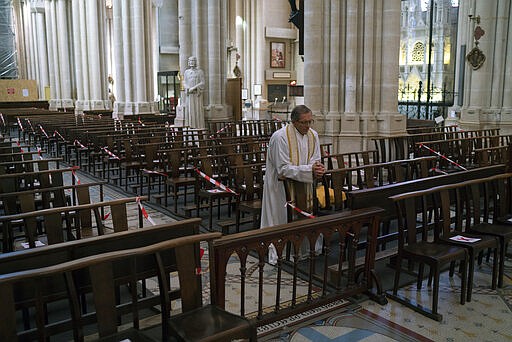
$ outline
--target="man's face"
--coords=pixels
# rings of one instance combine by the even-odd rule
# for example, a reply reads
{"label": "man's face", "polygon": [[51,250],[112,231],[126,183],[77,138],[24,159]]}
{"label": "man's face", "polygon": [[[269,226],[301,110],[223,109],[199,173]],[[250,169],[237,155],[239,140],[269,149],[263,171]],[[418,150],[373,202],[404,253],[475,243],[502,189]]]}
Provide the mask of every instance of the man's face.
{"label": "man's face", "polygon": [[301,114],[299,119],[298,121],[294,121],[293,124],[298,131],[303,135],[307,134],[308,131],[310,127],[313,123],[313,116],[311,112]]}
{"label": "man's face", "polygon": [[197,63],[197,60],[194,58],[190,58],[188,61],[188,65],[191,67],[195,67]]}

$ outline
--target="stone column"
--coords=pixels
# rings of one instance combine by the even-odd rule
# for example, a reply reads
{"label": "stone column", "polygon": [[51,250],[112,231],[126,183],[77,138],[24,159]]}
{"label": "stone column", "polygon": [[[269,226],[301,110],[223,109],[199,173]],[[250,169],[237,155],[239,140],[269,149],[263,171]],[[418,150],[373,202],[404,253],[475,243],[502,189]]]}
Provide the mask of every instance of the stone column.
{"label": "stone column", "polygon": [[56,110],[62,107],[60,87],[59,62],[58,46],[57,41],[57,30],[55,16],[55,2],[50,0],[46,0],[45,3],[46,23],[46,27],[48,42],[49,61],[53,62],[49,63],[50,83],[50,92],[49,109]]}
{"label": "stone column", "polygon": [[57,0],[56,13],[56,20],[58,33],[57,36],[58,42],[59,64],[60,81],[62,108],[70,108],[74,107],[74,102],[71,94],[73,85],[72,79],[70,54],[71,52],[68,33],[70,33],[70,26],[68,20],[68,2],[65,0]]}
{"label": "stone column", "polygon": [[317,122],[315,126],[324,142],[332,142],[334,152],[367,149],[370,138],[376,135],[388,135],[405,132],[406,118],[398,113],[397,103],[398,77],[398,58],[400,38],[400,0],[375,1],[371,0],[348,0],[344,2],[335,1],[307,0],[305,4],[305,63],[304,68],[305,102],[313,111]]}
{"label": "stone column", "polygon": [[[469,128],[482,128],[488,125],[493,126],[501,120],[501,107],[505,97],[504,90],[505,76],[506,44],[509,29],[508,24],[510,12],[510,2],[505,2],[494,0],[487,1],[474,1],[474,7],[464,8],[468,12],[459,14],[459,18],[465,18],[458,22],[463,25],[465,20],[469,21],[469,33],[466,41],[461,43],[467,45],[467,54],[475,45],[473,33],[476,26],[480,25],[485,33],[479,40],[478,47],[487,58],[480,68],[474,70],[468,62],[465,83],[466,89],[461,114],[460,123]],[[481,16],[479,25],[475,20],[468,19],[468,14],[472,14],[474,18]]]}
{"label": "stone column", "polygon": [[79,62],[75,64],[76,86],[76,90],[75,113],[83,113],[83,109],[90,109],[85,106],[84,101],[86,97],[84,92],[89,90],[85,85],[88,84],[88,72],[84,72],[83,66],[87,65],[82,58],[85,57],[84,51],[86,47],[84,45],[86,41],[85,38],[85,33],[86,29],[84,23],[85,19],[84,6],[84,0],[73,0],[72,3],[73,37],[74,45],[74,59]]}
{"label": "stone column", "polygon": [[104,31],[106,18],[103,1],[91,0],[86,0],[86,6],[87,42],[87,67],[89,75],[89,92],[90,96],[87,100],[89,101],[89,105],[92,110],[102,110],[108,108],[106,106],[108,99],[107,89],[106,85],[107,81],[107,75],[104,56]]}
{"label": "stone column", "polygon": [[[512,44],[509,43],[502,62],[505,66],[503,73],[504,84],[503,85],[503,99],[501,111],[501,123],[503,124],[512,125]],[[502,3],[503,11],[499,11],[506,17],[502,19],[506,22],[510,22],[512,15],[512,6],[509,1],[508,5],[508,9],[506,3]],[[512,39],[512,25],[508,25],[508,31],[504,35],[502,39],[505,41],[510,42]]]}
{"label": "stone column", "polygon": [[[179,42],[179,64],[181,77],[183,77],[185,71],[188,65],[187,60],[192,54],[192,12],[191,1],[187,0],[178,0],[178,6]],[[185,96],[183,90],[180,93],[180,105],[176,109],[176,116],[174,123],[179,126],[183,126],[184,120],[184,110]]]}
{"label": "stone column", "polygon": [[221,120],[227,120],[228,118],[224,105],[225,85],[226,74],[223,67],[226,61],[225,36],[222,31],[223,26],[221,20],[226,16],[222,11],[223,5],[221,0],[208,0],[208,6],[207,11],[208,15],[207,22],[208,54],[208,62],[206,79],[207,83],[208,105],[205,112],[205,119],[210,121]]}
{"label": "stone column", "polygon": [[[146,114],[155,113],[156,109],[152,87],[153,73],[153,52],[151,40],[152,30],[151,26],[152,18],[155,12],[151,7],[153,2],[142,2],[138,0],[123,0],[113,3],[114,48],[114,57],[116,68],[116,76],[118,80],[114,79],[115,92],[117,97],[114,106],[114,116],[121,117],[128,115]],[[145,43],[144,37],[149,37],[149,42]]]}
{"label": "stone column", "polygon": [[[123,37],[122,12],[122,5],[117,2],[115,6],[112,7],[113,19],[112,17],[113,31],[113,49],[114,71],[113,76],[114,82],[113,86],[114,90],[114,95],[116,98],[114,105],[113,116],[116,117],[122,118],[126,110],[125,105],[126,98],[125,85],[126,80],[125,76],[124,53],[123,46],[129,42],[123,43]],[[122,98],[123,102],[119,102]]]}
{"label": "stone column", "polygon": [[[382,15],[379,23],[382,22],[382,33],[376,39],[380,52],[374,61],[378,69],[376,75],[381,75],[379,79],[376,79],[374,84],[377,89],[374,111],[377,115],[379,135],[383,135],[404,134],[406,129],[406,116],[398,113],[398,83],[399,67],[398,62],[399,58],[400,36],[400,20],[401,14],[400,1],[396,0],[382,0],[382,7],[375,12]],[[380,31],[377,26],[376,31]]]}

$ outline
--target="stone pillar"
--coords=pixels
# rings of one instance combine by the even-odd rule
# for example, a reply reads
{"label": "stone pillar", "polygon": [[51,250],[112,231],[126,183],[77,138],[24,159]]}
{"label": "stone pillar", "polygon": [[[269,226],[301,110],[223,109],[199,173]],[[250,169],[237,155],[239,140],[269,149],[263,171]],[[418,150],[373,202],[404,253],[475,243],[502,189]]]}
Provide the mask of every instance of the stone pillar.
{"label": "stone pillar", "polygon": [[107,79],[107,74],[105,62],[104,49],[105,24],[106,20],[105,6],[103,1],[93,0],[87,0],[86,5],[87,33],[87,49],[88,71],[90,76],[89,87],[90,98],[88,98],[91,110],[102,110],[108,108]]}
{"label": "stone pillar", "polygon": [[208,104],[205,113],[205,119],[210,121],[223,120],[229,120],[224,106],[226,74],[224,71],[224,66],[226,61],[225,36],[223,29],[222,18],[225,18],[225,13],[222,11],[223,5],[221,0],[209,0],[207,10],[208,16],[207,20],[208,56],[208,63],[206,79],[207,83]]}
{"label": "stone pillar", "polygon": [[[181,78],[182,77],[188,65],[188,59],[192,54],[192,28],[191,30],[192,23],[191,12],[192,10],[191,5],[191,1],[187,0],[178,0],[178,6],[179,42],[179,62]],[[180,105],[176,109],[176,116],[174,123],[179,126],[183,126],[184,120],[184,110],[185,96],[183,91],[180,91]]]}
{"label": "stone pillar", "polygon": [[[507,46],[507,52],[506,50],[502,62],[505,66],[503,73],[504,84],[503,85],[503,99],[501,111],[501,124],[512,125],[512,44],[508,43]],[[502,3],[503,9],[500,13],[503,13],[506,17],[502,19],[506,22],[510,22],[512,15],[512,6],[508,1],[508,9],[506,3]],[[508,25],[508,30],[503,37],[504,41],[510,42],[512,39],[512,25]]]}
{"label": "stone pillar", "polygon": [[45,0],[46,27],[48,42],[48,51],[51,97],[49,104],[51,109],[74,108],[74,101],[72,95],[74,83],[71,65],[72,61],[70,57],[71,55],[70,42],[71,26],[68,17],[70,3],[65,0]]}
{"label": "stone pillar", "polygon": [[44,8],[38,7],[36,10],[36,26],[37,51],[38,76],[39,98],[44,100],[45,96],[45,88],[50,85],[48,67],[48,57],[46,41],[45,17],[44,12]]}
{"label": "stone pillar", "polygon": [[143,37],[151,37],[152,31],[151,25],[154,12],[151,7],[153,2],[142,2],[138,0],[123,0],[113,3],[114,48],[114,57],[116,68],[116,76],[118,80],[114,79],[114,85],[116,97],[113,116],[121,118],[125,115],[131,115],[156,113],[157,107],[154,100],[154,92],[152,86],[153,74],[153,57],[152,40]]}
{"label": "stone pillar", "polygon": [[[86,33],[84,7],[85,5],[83,0],[73,0],[72,5],[73,34],[74,48],[74,58],[77,63],[75,63],[76,86],[76,90],[75,113],[83,113],[83,110],[88,110],[89,108],[85,105],[84,101],[86,97],[84,92],[87,92],[87,99],[88,97],[88,87],[85,86],[88,84],[88,72],[84,72],[83,66],[87,65],[85,60],[81,59],[85,57],[85,31]],[[84,71],[88,71],[86,67]]]}
{"label": "stone pillar", "polygon": [[[502,120],[501,113],[504,99],[511,96],[510,92],[506,95],[504,85],[506,81],[506,74],[507,44],[511,37],[509,35],[510,29],[508,24],[510,19],[510,2],[492,0],[487,1],[476,1],[464,7],[465,12],[459,13],[459,29],[467,27],[468,33],[465,41],[459,43],[467,45],[466,55],[475,45],[473,33],[476,26],[480,25],[485,33],[479,40],[478,47],[487,58],[480,68],[474,70],[470,64],[466,62],[465,87],[460,123],[468,128],[483,128],[496,125]],[[475,20],[467,19],[470,14],[475,18],[479,15],[480,19],[479,25]]]}
{"label": "stone pillar", "polygon": [[374,74],[378,77],[374,83],[377,90],[374,111],[377,115],[378,127],[379,135],[384,135],[403,134],[406,130],[406,116],[398,113],[398,83],[399,67],[398,62],[399,58],[400,36],[400,23],[399,19],[401,15],[400,1],[396,0],[382,0],[382,7],[377,9],[376,13],[382,15],[378,23],[382,22],[382,30],[379,30],[377,25],[375,30],[382,33],[377,36],[376,41],[379,52],[374,61],[377,68]]}
{"label": "stone pillar", "polygon": [[[400,0],[373,1],[349,0],[342,2],[337,1],[307,0],[305,4],[305,63],[304,68],[305,102],[313,111],[317,122],[314,128],[318,131],[323,142],[332,142],[334,152],[352,151],[366,149],[371,138],[377,135],[391,135],[405,132],[406,118],[398,113],[397,103],[398,77],[398,58],[400,38]],[[339,18],[344,18],[344,22],[340,22]]]}
{"label": "stone pillar", "polygon": [[60,87],[59,62],[57,39],[57,30],[55,16],[55,2],[50,0],[45,0],[46,26],[46,31],[47,29],[49,59],[53,63],[49,63],[50,83],[50,92],[49,109],[56,110],[62,107]]}
{"label": "stone pillar", "polygon": [[71,70],[71,63],[70,54],[71,52],[69,38],[70,28],[70,24],[68,21],[68,1],[64,0],[57,0],[56,13],[56,21],[57,27],[55,28],[58,32],[57,36],[58,42],[59,64],[61,100],[62,108],[70,108],[74,107],[74,101],[72,97],[72,92],[73,82]]}
{"label": "stone pillar", "polygon": [[[113,116],[115,117],[122,118],[126,110],[125,102],[126,100],[125,86],[124,85],[126,81],[125,74],[124,55],[123,46],[129,42],[123,43],[123,39],[122,10],[122,5],[117,2],[117,5],[112,7],[112,11],[113,15],[112,19],[113,31],[113,44],[114,42],[113,50],[114,72],[113,76],[114,82],[113,87],[116,100],[114,104]],[[118,101],[122,99],[122,104]]]}
{"label": "stone pillar", "polygon": [[[206,120],[227,120],[225,101],[225,84],[226,80],[225,65],[227,56],[225,50],[226,26],[227,0],[181,0],[178,2],[179,20],[180,66],[180,72],[183,74],[187,66],[187,61],[190,56],[196,56],[198,61],[198,68],[204,70],[206,86],[203,96]],[[178,108],[175,124],[183,124],[181,108]]]}

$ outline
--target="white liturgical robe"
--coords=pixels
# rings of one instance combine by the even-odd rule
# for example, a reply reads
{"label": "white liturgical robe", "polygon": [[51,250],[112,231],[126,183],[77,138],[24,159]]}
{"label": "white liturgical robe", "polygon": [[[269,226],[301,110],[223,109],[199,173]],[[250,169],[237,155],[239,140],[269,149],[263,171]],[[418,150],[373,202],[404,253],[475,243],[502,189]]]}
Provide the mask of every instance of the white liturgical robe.
{"label": "white liturgical robe", "polygon": [[[278,179],[290,178],[300,182],[313,183],[312,165],[317,161],[320,161],[320,145],[317,132],[311,129],[309,130],[313,135],[314,138],[313,151],[309,151],[310,146],[308,134],[302,135],[292,125],[291,131],[295,133],[297,143],[298,155],[298,165],[293,164],[290,157],[290,145],[286,126],[275,132],[270,139],[267,154],[262,206],[261,221],[260,228],[271,227],[281,224],[287,223],[286,195],[283,182]],[[270,262],[274,264],[274,258],[270,258]]]}
{"label": "white liturgical robe", "polygon": [[274,133],[270,139],[267,153],[265,177],[263,194],[261,220],[261,228],[287,223],[286,196],[283,182],[278,179],[289,178],[302,182],[309,183],[313,183],[312,166],[316,161],[320,161],[320,147],[318,135],[314,130],[310,129],[314,137],[314,142],[313,151],[308,151],[308,134],[302,135],[293,127],[292,131],[295,132],[298,150],[298,165],[293,165],[291,161],[289,141],[285,126]]}

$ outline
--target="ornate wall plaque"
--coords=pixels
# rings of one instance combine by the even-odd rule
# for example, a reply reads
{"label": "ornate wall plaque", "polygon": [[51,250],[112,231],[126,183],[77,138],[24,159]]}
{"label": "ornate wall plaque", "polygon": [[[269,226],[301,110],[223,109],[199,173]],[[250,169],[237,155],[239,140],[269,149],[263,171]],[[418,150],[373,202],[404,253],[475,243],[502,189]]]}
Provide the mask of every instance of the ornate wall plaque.
{"label": "ornate wall plaque", "polygon": [[468,61],[471,65],[474,71],[480,68],[483,64],[484,63],[486,58],[482,51],[477,47],[479,46],[475,46],[467,55],[466,57]]}

